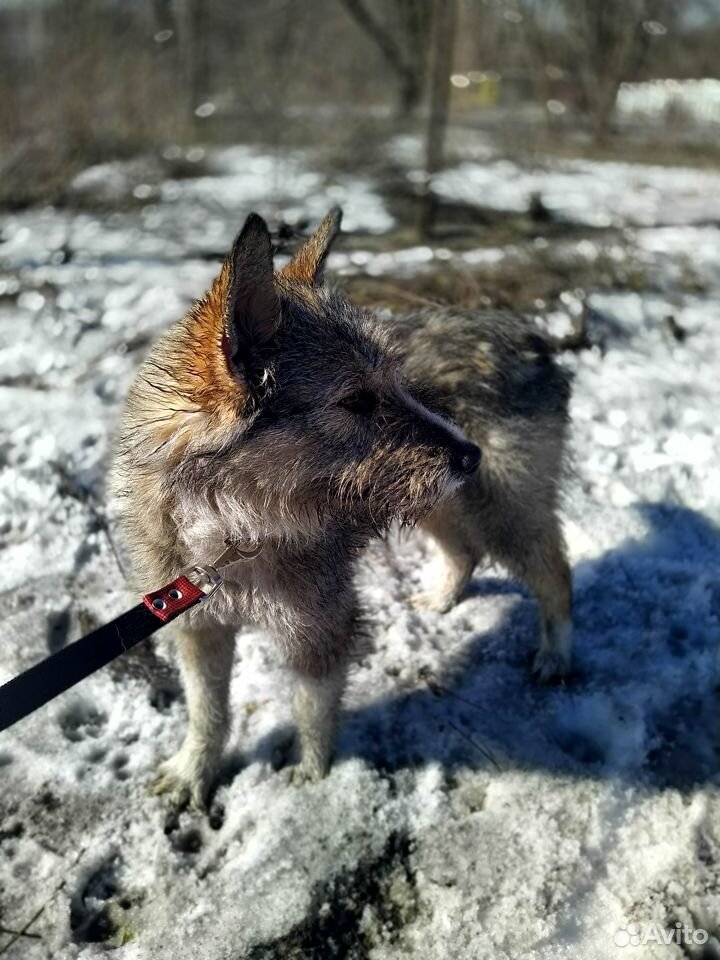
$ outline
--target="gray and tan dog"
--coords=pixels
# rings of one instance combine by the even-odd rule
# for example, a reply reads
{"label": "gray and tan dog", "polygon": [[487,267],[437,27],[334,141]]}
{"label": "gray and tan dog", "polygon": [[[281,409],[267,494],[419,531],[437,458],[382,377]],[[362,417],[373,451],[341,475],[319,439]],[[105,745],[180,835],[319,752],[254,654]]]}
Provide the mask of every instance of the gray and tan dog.
{"label": "gray and tan dog", "polygon": [[458,598],[480,557],[496,557],[530,585],[540,602],[542,634],[535,668],[544,680],[566,670],[570,650],[570,579],[556,512],[570,386],[540,337],[528,324],[514,318],[434,312],[383,325],[371,313],[354,307],[323,285],[324,264],[341,219],[334,210],[284,269],[273,272],[271,239],[263,219],[251,214],[208,294],[157,343],[141,367],[128,399],[113,473],[113,486],[134,556],[137,585],[146,591],[174,577],[183,567],[219,556],[225,537],[260,550],[255,559],[226,567],[224,590],[184,618],[178,639],[190,726],[180,750],[162,766],[157,789],[170,791],[175,801],[202,804],[215,776],[228,727],[228,692],[236,629],[245,620],[263,624],[277,639],[297,678],[294,705],[303,756],[293,779],[319,779],[327,771],[339,702],[354,648],[353,566],[367,542],[394,522],[421,524],[439,541],[448,571],[437,593],[421,600],[444,610]]}

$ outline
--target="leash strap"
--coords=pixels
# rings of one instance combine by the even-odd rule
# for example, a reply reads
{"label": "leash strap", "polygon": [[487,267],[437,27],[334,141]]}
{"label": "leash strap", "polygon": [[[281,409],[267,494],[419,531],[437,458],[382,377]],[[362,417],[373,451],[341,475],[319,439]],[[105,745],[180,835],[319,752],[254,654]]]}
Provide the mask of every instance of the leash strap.
{"label": "leash strap", "polygon": [[202,600],[207,595],[186,577],[181,576],[164,587],[143,597],[142,603],[40,662],[0,687],[0,730],[4,730],[150,636],[163,626]]}
{"label": "leash strap", "polygon": [[0,687],[0,732],[17,722],[144,640],[191,608],[213,596],[224,582],[218,570],[237,560],[249,560],[257,556],[262,548],[242,551],[227,540],[227,548],[212,565],[192,567],[158,590],[144,595],[140,604],[23,672]]}

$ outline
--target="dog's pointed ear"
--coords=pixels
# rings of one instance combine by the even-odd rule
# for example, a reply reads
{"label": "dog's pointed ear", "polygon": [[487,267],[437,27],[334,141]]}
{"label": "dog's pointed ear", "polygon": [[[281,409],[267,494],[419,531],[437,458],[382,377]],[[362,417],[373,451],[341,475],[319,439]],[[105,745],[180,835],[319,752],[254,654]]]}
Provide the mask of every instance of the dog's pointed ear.
{"label": "dog's pointed ear", "polygon": [[324,269],[326,260],[335,239],[339,232],[342,218],[342,210],[338,205],[331,209],[315,232],[299,249],[289,264],[279,271],[279,276],[310,286],[321,286],[324,281]]}
{"label": "dog's pointed ear", "polygon": [[254,379],[262,347],[271,340],[277,328],[280,314],[279,301],[275,290],[273,270],[273,251],[270,233],[264,220],[255,213],[249,215],[224,265],[228,278],[222,344],[228,365],[234,373],[249,381]]}

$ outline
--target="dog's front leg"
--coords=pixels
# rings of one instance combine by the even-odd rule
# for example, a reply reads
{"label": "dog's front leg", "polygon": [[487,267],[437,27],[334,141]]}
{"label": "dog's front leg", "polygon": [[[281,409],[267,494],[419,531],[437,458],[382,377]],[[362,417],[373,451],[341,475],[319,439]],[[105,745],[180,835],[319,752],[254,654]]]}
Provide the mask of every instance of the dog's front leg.
{"label": "dog's front leg", "polygon": [[181,806],[189,801],[193,807],[202,808],[218,768],[229,725],[228,697],[234,648],[234,629],[209,622],[206,626],[181,630],[178,637],[178,649],[189,718],[188,727],[184,741],[178,752],[160,766],[154,788],[157,793],[169,792],[173,805]]}
{"label": "dog's front leg", "polygon": [[296,671],[296,682],[293,705],[301,755],[300,762],[290,773],[293,783],[316,782],[324,777],[328,771],[336,729],[338,712],[346,677],[346,663],[335,663],[326,672],[314,674],[304,671]]}
{"label": "dog's front leg", "polygon": [[332,598],[309,591],[302,594],[302,604],[299,591],[294,591],[292,608],[286,601],[287,620],[278,637],[295,676],[293,707],[300,750],[300,763],[291,770],[290,778],[293,783],[316,782],[325,776],[329,768],[340,704],[346,680],[348,666],[354,647],[354,596],[340,584],[335,584]]}

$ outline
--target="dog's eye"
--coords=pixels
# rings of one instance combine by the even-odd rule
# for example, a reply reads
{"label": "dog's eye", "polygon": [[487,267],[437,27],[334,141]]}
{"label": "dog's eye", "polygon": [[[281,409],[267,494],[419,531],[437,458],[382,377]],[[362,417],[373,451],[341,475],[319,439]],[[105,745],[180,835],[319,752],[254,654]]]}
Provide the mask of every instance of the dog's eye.
{"label": "dog's eye", "polygon": [[370,390],[364,389],[359,389],[354,393],[346,397],[339,402],[339,406],[347,410],[352,413],[360,416],[369,417],[374,413],[378,402],[376,397]]}

